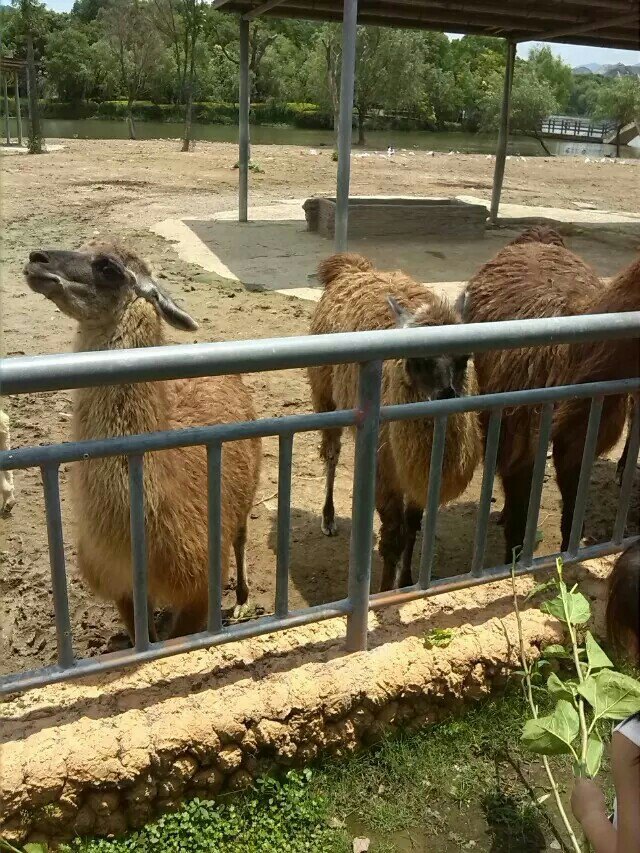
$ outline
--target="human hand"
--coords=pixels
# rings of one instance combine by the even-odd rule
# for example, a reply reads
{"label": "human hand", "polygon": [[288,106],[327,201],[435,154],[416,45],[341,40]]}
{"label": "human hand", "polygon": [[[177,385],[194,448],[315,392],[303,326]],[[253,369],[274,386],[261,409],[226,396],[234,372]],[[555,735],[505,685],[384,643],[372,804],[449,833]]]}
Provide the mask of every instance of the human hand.
{"label": "human hand", "polygon": [[572,792],[571,801],[571,807],[574,815],[581,825],[583,825],[593,818],[600,819],[607,816],[605,798],[599,786],[591,779],[579,777],[575,779],[574,787]]}

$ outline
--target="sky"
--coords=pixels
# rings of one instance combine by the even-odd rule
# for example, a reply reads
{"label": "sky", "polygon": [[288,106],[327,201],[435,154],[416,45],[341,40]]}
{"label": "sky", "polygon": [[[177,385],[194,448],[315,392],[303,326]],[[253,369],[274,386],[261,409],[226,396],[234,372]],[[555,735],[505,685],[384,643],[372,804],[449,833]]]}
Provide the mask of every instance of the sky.
{"label": "sky", "polygon": [[[613,64],[620,63],[633,65],[640,63],[640,51],[631,51],[597,48],[577,45],[549,44],[553,53],[559,56],[566,62],[573,67],[589,63]],[[49,8],[59,11],[70,11],[74,0],[49,0],[45,3]],[[536,43],[530,42],[518,46],[518,55],[526,57],[529,51]]]}

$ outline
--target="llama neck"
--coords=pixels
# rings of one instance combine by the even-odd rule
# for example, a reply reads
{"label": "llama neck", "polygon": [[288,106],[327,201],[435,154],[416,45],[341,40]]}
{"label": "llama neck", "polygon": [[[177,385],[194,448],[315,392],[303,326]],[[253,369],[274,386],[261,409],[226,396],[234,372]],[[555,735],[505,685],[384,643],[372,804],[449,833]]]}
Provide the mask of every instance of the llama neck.
{"label": "llama neck", "polygon": [[640,310],[640,256],[633,263],[623,270],[613,279],[609,285],[600,292],[589,307],[588,313],[592,314],[601,313],[610,313],[634,311]]}
{"label": "llama neck", "polygon": [[[76,394],[74,414],[74,438],[85,439],[150,432],[168,428],[168,407],[164,383],[137,383],[81,389]],[[112,324],[97,327],[80,326],[76,340],[75,351],[86,351],[130,349],[164,344],[161,322],[152,306],[140,298],[127,304]]]}

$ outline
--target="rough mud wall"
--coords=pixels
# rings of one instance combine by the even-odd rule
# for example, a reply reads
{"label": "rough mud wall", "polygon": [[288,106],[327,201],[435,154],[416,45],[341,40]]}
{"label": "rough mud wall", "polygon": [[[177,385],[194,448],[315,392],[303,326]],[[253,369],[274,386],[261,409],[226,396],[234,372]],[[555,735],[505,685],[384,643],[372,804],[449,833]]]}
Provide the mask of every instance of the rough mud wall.
{"label": "rough mud wall", "polygon": [[[143,665],[127,671],[33,691],[0,706],[0,834],[12,841],[66,839],[78,834],[108,835],[139,827],[158,813],[175,808],[184,796],[209,797],[248,786],[254,776],[276,765],[303,765],[322,754],[344,756],[400,727],[416,728],[462,711],[463,703],[476,700],[504,682],[510,669],[516,665],[517,636],[509,583],[501,582],[370,614],[370,651],[345,655],[343,619]],[[559,639],[557,624],[533,608],[523,618],[527,654],[537,656],[540,646]],[[591,564],[582,587],[595,598],[601,597],[606,561]],[[453,640],[446,649],[426,649],[424,634],[436,627],[454,628]],[[534,581],[522,578],[518,588],[525,593]]]}

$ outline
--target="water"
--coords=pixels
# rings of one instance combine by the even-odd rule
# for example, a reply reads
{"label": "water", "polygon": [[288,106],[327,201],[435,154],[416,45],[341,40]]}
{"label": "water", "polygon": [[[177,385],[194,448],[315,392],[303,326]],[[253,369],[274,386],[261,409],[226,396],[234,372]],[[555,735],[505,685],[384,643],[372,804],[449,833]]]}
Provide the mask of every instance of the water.
{"label": "water", "polygon": [[[495,153],[496,139],[494,135],[457,132],[390,131],[370,131],[366,135],[368,149],[385,150],[389,147],[441,151],[457,151],[463,153]],[[80,120],[45,119],[42,123],[45,138],[124,139],[128,137],[125,121],[92,119]],[[332,147],[334,143],[333,131],[301,129],[283,126],[251,126],[251,142],[260,145],[293,145],[311,147]],[[551,152],[557,155],[588,156],[593,159],[608,155],[615,156],[615,145],[547,140],[546,144]],[[138,139],[180,139],[184,127],[180,123],[140,122],[135,125]],[[238,143],[238,127],[210,124],[193,124],[193,136],[197,140]],[[509,153],[530,156],[545,155],[541,145],[530,137],[515,136],[510,139]],[[622,156],[640,158],[640,148],[622,147]]]}

